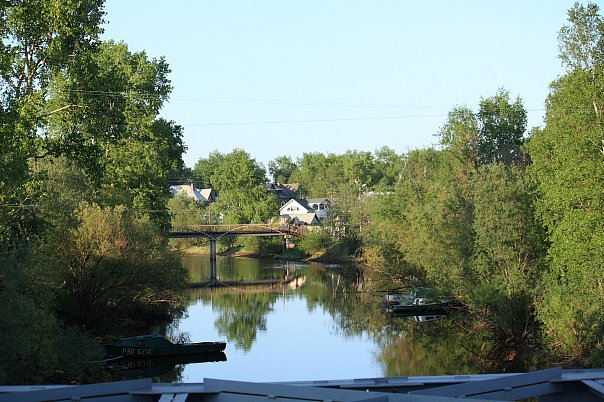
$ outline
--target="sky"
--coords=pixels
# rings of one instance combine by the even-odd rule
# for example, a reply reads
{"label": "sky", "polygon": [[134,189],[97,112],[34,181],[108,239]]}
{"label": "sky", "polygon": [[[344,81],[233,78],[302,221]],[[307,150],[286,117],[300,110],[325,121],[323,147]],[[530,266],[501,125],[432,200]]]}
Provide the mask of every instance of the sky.
{"label": "sky", "polygon": [[[150,58],[165,57],[171,69],[172,94],[160,115],[184,127],[184,141],[188,149],[183,158],[189,168],[215,150],[225,154],[236,148],[243,149],[265,166],[277,156],[286,155],[296,159],[309,152],[342,154],[348,150],[371,151],[387,146],[401,154],[413,149],[436,146],[436,135],[453,107],[462,105],[477,110],[481,98],[493,96],[500,87],[508,90],[513,98],[520,96],[528,113],[528,128],[543,125],[544,103],[549,91],[549,84],[564,72],[558,54],[557,32],[567,21],[567,12],[575,0],[515,0],[499,1],[445,0],[419,1],[395,0],[187,0],[107,0],[105,8],[106,20],[104,38],[127,42],[131,52],[145,51]],[[594,2],[603,8],[604,0]]]}

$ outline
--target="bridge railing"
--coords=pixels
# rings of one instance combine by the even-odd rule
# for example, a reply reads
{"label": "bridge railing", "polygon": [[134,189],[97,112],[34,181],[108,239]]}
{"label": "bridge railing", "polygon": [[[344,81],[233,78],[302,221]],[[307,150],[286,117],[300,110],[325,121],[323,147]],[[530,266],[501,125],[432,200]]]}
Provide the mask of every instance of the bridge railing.
{"label": "bridge railing", "polygon": [[171,228],[170,233],[256,233],[269,231],[271,232],[298,235],[298,236],[302,234],[302,228],[294,225],[274,224],[230,224],[226,225],[222,224],[218,224],[210,225],[206,224],[204,225],[197,225],[175,226]]}

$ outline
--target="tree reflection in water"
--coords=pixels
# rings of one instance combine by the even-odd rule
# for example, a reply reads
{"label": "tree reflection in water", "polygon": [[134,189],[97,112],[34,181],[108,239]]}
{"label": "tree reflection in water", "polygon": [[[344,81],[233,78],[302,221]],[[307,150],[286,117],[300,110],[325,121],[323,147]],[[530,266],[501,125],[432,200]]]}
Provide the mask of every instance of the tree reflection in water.
{"label": "tree reflection in water", "polygon": [[[375,361],[386,376],[407,375],[431,375],[481,373],[510,370],[511,366],[497,356],[490,356],[489,350],[498,350],[494,345],[494,338],[487,332],[473,332],[464,328],[477,328],[475,318],[460,314],[440,320],[417,320],[413,318],[391,317],[383,309],[379,282],[363,273],[361,268],[353,266],[329,266],[322,264],[306,264],[302,269],[299,265],[296,274],[303,277],[304,286],[292,289],[259,288],[199,289],[192,291],[192,301],[211,305],[215,313],[214,325],[218,332],[236,347],[246,352],[252,349],[259,332],[267,332],[267,318],[279,300],[290,298],[295,294],[303,297],[309,312],[318,311],[329,314],[333,323],[332,332],[343,338],[368,338],[375,346]],[[246,262],[240,267],[236,261],[230,261],[226,272],[232,277],[254,279],[252,271],[259,274],[260,278],[279,278],[285,275],[285,266],[282,262],[281,269],[277,269],[274,261],[267,262],[267,268],[262,268],[264,261]]]}
{"label": "tree reflection in water", "polygon": [[263,293],[239,291],[237,289],[221,294],[215,294],[213,298],[213,307],[220,311],[219,316],[215,322],[215,326],[220,334],[230,340],[235,342],[237,348],[249,351],[257,336],[258,331],[263,332],[267,330],[266,322],[267,320],[266,316],[271,310],[279,295],[275,293],[261,292]]}

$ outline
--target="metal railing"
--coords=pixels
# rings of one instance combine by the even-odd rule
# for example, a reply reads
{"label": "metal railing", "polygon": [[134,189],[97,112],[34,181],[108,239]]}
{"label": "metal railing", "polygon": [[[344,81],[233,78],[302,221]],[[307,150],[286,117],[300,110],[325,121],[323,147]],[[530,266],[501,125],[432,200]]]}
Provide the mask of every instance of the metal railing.
{"label": "metal railing", "polygon": [[175,226],[171,228],[170,233],[188,233],[225,234],[230,234],[234,235],[241,234],[259,234],[266,233],[289,234],[301,237],[303,229],[301,227],[293,225],[273,224],[230,224],[226,225],[222,224],[214,224],[210,225],[206,224],[204,225],[197,225]]}

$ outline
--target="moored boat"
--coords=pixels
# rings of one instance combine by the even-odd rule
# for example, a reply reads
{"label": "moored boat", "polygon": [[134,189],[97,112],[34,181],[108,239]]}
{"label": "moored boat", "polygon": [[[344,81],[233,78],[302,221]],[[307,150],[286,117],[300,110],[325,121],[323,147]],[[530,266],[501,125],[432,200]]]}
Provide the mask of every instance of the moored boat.
{"label": "moored boat", "polygon": [[383,301],[385,309],[389,312],[398,315],[407,315],[444,314],[451,305],[450,301],[436,297],[432,289],[428,288],[413,288],[410,293],[389,293],[384,296]]}
{"label": "moored boat", "polygon": [[215,353],[222,352],[226,347],[226,342],[205,342],[181,344],[175,344],[159,334],[146,335],[120,338],[116,339],[115,342],[104,344],[107,356],[112,357],[122,356],[127,357],[145,357],[168,356],[207,353]]}

